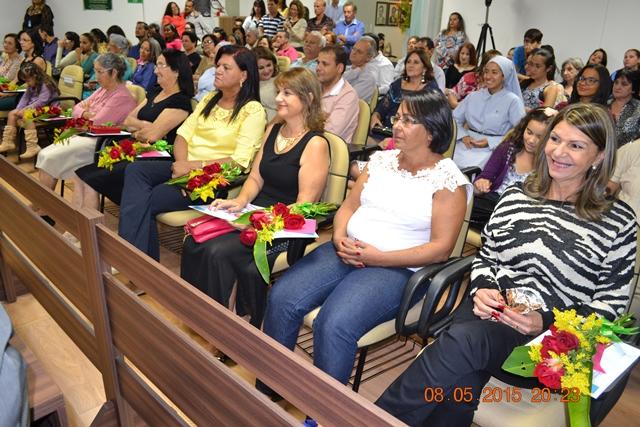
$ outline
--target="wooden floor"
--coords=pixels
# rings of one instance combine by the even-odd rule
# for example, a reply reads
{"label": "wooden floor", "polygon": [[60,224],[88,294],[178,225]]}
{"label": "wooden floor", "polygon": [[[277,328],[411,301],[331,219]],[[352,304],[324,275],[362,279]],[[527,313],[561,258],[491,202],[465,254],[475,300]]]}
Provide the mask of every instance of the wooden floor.
{"label": "wooden floor", "polygon": [[[42,363],[45,369],[58,385],[64,394],[70,426],[89,426],[105,399],[99,372],[63,332],[35,299],[30,295],[23,295],[13,304],[5,305],[13,322],[16,332]],[[635,368],[624,395],[601,426],[635,426],[640,424],[640,366]],[[362,384],[360,393],[368,399],[375,400],[390,383],[405,369],[409,362],[404,362],[397,367]],[[215,350],[211,345],[193,333],[148,296],[143,296],[144,301],[155,306],[157,310],[188,333],[205,348],[211,351]],[[161,262],[175,272],[179,272],[179,255],[163,246],[161,252]],[[390,345],[391,353],[389,359],[406,352],[409,360],[420,349],[399,343]],[[249,372],[229,361],[227,365],[241,377],[253,384],[255,377]],[[286,402],[280,402],[282,406],[299,419],[303,419],[305,415]],[[106,209],[107,225],[114,228],[117,226],[117,218],[109,213],[112,209]],[[33,162],[23,162],[20,166],[29,173],[33,173]],[[72,190],[69,186],[65,192],[65,198],[70,198]]]}

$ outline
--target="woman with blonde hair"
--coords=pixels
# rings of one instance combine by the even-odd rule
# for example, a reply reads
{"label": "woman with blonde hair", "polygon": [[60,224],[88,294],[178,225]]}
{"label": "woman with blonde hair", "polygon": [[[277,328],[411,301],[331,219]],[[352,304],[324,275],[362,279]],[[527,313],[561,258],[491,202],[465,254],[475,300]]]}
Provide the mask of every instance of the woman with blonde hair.
{"label": "woman with blonde hair", "polygon": [[[246,207],[248,203],[266,207],[279,202],[286,204],[318,201],[324,189],[329,169],[329,146],[322,135],[325,118],[321,106],[321,90],[319,82],[309,70],[302,68],[295,68],[277,76],[275,82],[277,88],[276,105],[278,113],[274,124],[268,127],[263,145],[257,155],[249,176],[237,197],[229,200],[217,199],[211,204],[214,209],[225,209],[236,213]],[[259,328],[262,323],[268,287],[262,278],[253,259],[253,249],[242,244],[238,232],[233,232],[199,244],[189,237],[184,242],[181,264],[181,276],[202,291],[227,307],[233,284],[238,281],[236,311],[240,315],[251,314],[251,324]],[[278,253],[286,250],[288,241],[276,239],[267,251],[268,262],[272,265]]]}

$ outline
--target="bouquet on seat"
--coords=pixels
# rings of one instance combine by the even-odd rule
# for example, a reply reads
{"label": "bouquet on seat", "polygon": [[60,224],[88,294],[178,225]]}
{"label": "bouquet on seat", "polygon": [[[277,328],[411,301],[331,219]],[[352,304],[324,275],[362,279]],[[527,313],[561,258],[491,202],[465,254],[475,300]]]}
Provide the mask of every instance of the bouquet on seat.
{"label": "bouquet on seat", "polygon": [[112,145],[106,147],[100,151],[98,159],[98,167],[112,170],[114,164],[124,161],[131,162],[135,161],[136,157],[143,153],[154,151],[166,152],[171,153],[173,150],[173,146],[168,144],[166,140],[159,140],[152,144],[146,144],[129,139],[125,139],[120,141],[114,141]]}
{"label": "bouquet on seat", "polygon": [[186,189],[190,194],[190,198],[193,202],[199,199],[205,202],[210,199],[215,199],[216,190],[226,187],[240,176],[242,172],[240,168],[230,163],[225,163],[221,165],[216,162],[199,169],[193,170],[186,175],[171,179],[165,183],[169,185],[178,185]]}

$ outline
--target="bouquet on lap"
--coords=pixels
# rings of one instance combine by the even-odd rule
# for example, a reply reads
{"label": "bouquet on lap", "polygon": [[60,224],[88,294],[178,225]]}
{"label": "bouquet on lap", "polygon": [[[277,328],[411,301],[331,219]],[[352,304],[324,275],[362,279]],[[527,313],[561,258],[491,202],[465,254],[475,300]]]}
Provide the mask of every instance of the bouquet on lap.
{"label": "bouquet on lap", "polygon": [[192,201],[200,200],[204,202],[215,199],[217,190],[227,187],[241,175],[242,171],[239,166],[235,166],[231,163],[225,163],[221,164],[216,162],[202,168],[193,170],[187,174],[170,180],[166,182],[169,185],[177,185],[182,187],[188,191]]}
{"label": "bouquet on lap", "polygon": [[4,92],[5,91],[15,91],[19,90],[26,89],[26,84],[19,85],[3,76],[0,76],[0,91]]}
{"label": "bouquet on lap", "polygon": [[60,144],[65,143],[72,137],[81,133],[90,132],[96,135],[106,134],[107,135],[111,135],[120,133],[122,129],[111,122],[107,122],[101,125],[97,125],[92,121],[80,117],[78,118],[71,118],[67,120],[62,128],[55,129],[54,134],[54,144]]}
{"label": "bouquet on lap", "polygon": [[141,154],[155,151],[162,152],[172,153],[174,147],[164,140],[159,140],[152,144],[148,144],[130,139],[126,139],[119,141],[113,141],[113,145],[104,148],[100,151],[98,159],[98,167],[107,169],[112,171],[114,164],[124,161],[131,162],[135,161],[136,157]]}
{"label": "bouquet on lap", "polygon": [[71,109],[66,110],[62,110],[59,106],[55,105],[53,106],[43,106],[35,108],[28,108],[24,110],[22,118],[25,122],[42,121],[51,118],[64,117],[71,117]]}

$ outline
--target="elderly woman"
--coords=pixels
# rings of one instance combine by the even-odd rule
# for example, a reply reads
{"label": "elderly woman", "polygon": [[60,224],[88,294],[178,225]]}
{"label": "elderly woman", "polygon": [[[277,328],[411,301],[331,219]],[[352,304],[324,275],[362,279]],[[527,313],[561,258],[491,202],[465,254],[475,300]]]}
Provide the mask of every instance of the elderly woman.
{"label": "elderly woman", "polygon": [[260,145],[266,122],[266,117],[263,107],[259,104],[258,74],[255,56],[246,48],[227,45],[219,49],[215,84],[217,91],[206,96],[178,130],[174,145],[174,162],[134,162],[126,170],[120,210],[119,235],[155,259],[159,259],[159,244],[156,226],[154,222],[155,216],[159,213],[185,209],[194,202],[177,186],[164,184],[167,180],[181,176],[212,163],[233,163],[244,169],[249,167]]}
{"label": "elderly woman", "polygon": [[275,79],[278,73],[278,65],[276,57],[274,53],[263,47],[258,47],[252,50],[256,54],[260,81],[260,98],[267,114],[268,121],[271,121],[275,116],[277,112],[276,103],[276,98],[277,90],[275,84]]}
{"label": "elderly woman", "polygon": [[483,69],[483,88],[468,95],[456,108],[453,115],[458,127],[458,139],[453,160],[460,167],[476,166],[483,167],[488,160],[494,148],[498,146],[509,129],[513,128],[525,114],[524,106],[521,92],[513,62],[502,56],[494,56]]}
{"label": "elderly woman", "polygon": [[[265,141],[257,156],[249,177],[237,198],[230,200],[215,200],[212,205],[218,209],[228,209],[233,212],[239,211],[249,203],[265,207],[278,203],[313,202],[318,201],[324,189],[329,169],[329,150],[327,142],[322,135],[324,120],[321,105],[321,87],[311,72],[305,69],[295,68],[276,77],[278,114],[276,123],[267,129]],[[236,280],[238,284],[237,312],[251,314],[251,324],[259,328],[262,323],[268,287],[260,275],[254,262],[252,249],[241,244],[238,231],[198,244],[190,237],[185,240],[181,265],[181,276],[223,305],[228,305],[231,291]],[[286,242],[274,241],[268,252],[269,263],[273,264],[278,253],[286,249]]]}
{"label": "elderly woman", "polygon": [[[448,425],[470,426],[483,387],[492,375],[501,375],[501,365],[515,347],[525,344],[548,328],[553,321],[552,309],[573,309],[585,316],[592,312],[611,320],[623,313],[627,302],[636,254],[636,226],[634,211],[625,203],[608,198],[605,189],[614,165],[615,149],[615,131],[608,112],[601,106],[578,104],[563,109],[554,119],[537,154],[535,170],[522,185],[513,186],[504,193],[483,233],[483,245],[472,266],[471,281],[471,296],[457,309],[452,325],[440,335],[384,393],[377,404],[406,423],[436,425],[446,419]],[[424,387],[441,387],[446,398],[455,387],[472,387],[474,399],[467,404],[427,403],[423,398]],[[506,306],[501,294],[502,290],[517,290],[529,293],[534,306],[524,315]]]}
{"label": "elderly woman", "polygon": [[615,122],[618,148],[640,137],[640,100],[638,100],[638,93],[640,86],[640,71],[630,71],[623,69],[617,72],[613,82],[612,99],[609,104],[609,110]]}
{"label": "elderly woman", "polygon": [[566,98],[569,99],[573,91],[574,83],[578,73],[583,67],[584,65],[580,58],[575,57],[573,58],[569,58],[562,63],[561,70],[561,74],[562,80],[561,84],[563,85]]}
{"label": "elderly woman", "polygon": [[[120,56],[109,52],[98,57],[94,64],[94,70],[100,86],[90,97],[73,107],[73,117],[89,120],[98,125],[108,122],[118,125],[122,124],[127,115],[136,107],[136,102],[122,80],[126,69],[125,60]],[[96,138],[85,136],[73,136],[66,143],[50,145],[39,152],[36,165],[39,170],[39,178],[42,184],[51,189],[55,188],[58,179],[67,179],[72,177],[75,170],[82,166],[92,163],[96,149]]]}
{"label": "elderly woman", "polygon": [[293,351],[305,314],[322,305],[314,324],[314,364],[342,383],[349,379],[357,350],[357,342],[368,330],[396,316],[407,280],[420,267],[448,259],[458,236],[472,188],[469,182],[450,159],[443,158],[442,154],[448,148],[451,136],[451,113],[446,100],[439,90],[407,94],[392,120],[396,149],[376,152],[335,216],[333,238],[306,256],[286,272],[274,285],[270,293],[264,321],[264,332]]}
{"label": "elderly woman", "polygon": [[[109,36],[109,41],[107,47],[107,51],[122,58],[125,68],[124,72],[121,77],[122,81],[130,80],[134,71],[126,57],[125,52],[127,51],[129,44],[127,40],[124,36],[114,33]],[[94,68],[88,79],[84,84],[83,99],[87,98],[99,87],[100,83],[99,79],[97,77],[97,72]]]}
{"label": "elderly woman", "polygon": [[[160,56],[157,62],[158,66],[155,71],[159,88],[149,92],[147,99],[143,102],[126,117],[124,124],[131,133],[135,140],[147,143],[153,143],[160,139],[165,139],[169,144],[173,144],[176,137],[176,132],[178,128],[191,112],[191,98],[193,94],[193,87],[189,62],[184,53],[173,49],[166,49]],[[130,163],[126,162],[117,163],[111,171],[100,167],[94,162],[75,171],[74,181],[73,204],[78,207],[82,206],[97,209],[98,205],[98,193],[103,194],[112,201],[119,205],[121,201],[125,172]]]}

